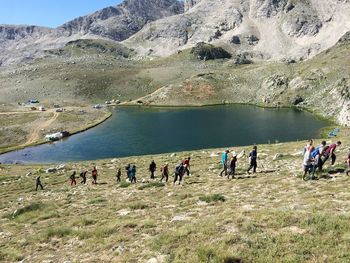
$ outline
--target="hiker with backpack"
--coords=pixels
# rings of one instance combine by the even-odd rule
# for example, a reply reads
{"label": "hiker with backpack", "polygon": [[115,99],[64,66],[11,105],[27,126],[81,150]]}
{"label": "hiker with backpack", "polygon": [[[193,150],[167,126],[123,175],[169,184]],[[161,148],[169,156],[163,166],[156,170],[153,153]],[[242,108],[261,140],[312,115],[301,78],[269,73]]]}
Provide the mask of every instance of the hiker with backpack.
{"label": "hiker with backpack", "polygon": [[70,175],[70,184],[71,186],[76,185],[76,171],[72,171],[74,172]]}
{"label": "hiker with backpack", "polygon": [[311,157],[315,158],[317,155],[317,166],[319,171],[321,172],[323,167],[323,164],[322,157],[326,148],[326,141],[322,141],[320,145],[316,147],[316,148],[312,154],[313,156]]}
{"label": "hiker with backpack", "polygon": [[188,176],[192,175],[190,173],[190,163],[191,157],[189,157],[183,161],[183,164],[185,168],[185,173],[187,173],[187,177]]}
{"label": "hiker with backpack", "polygon": [[234,177],[236,169],[237,158],[237,154],[234,152],[233,151],[229,166],[228,177],[229,180],[231,174],[232,178],[232,179],[236,177]]}
{"label": "hiker with backpack", "polygon": [[155,174],[156,168],[156,163],[154,161],[153,159],[149,167],[149,170],[151,174],[150,179],[153,179],[151,180],[155,179],[154,172]]}
{"label": "hiker with backpack", "polygon": [[323,161],[323,165],[329,158],[330,156],[331,158],[331,165],[335,165],[334,164],[336,160],[336,157],[335,152],[336,148],[340,146],[341,145],[341,141],[339,141],[336,143],[331,144],[328,148],[324,150],[324,157],[325,157]]}
{"label": "hiker with backpack", "polygon": [[116,173],[116,177],[115,175],[116,179],[116,182],[119,183],[121,182],[121,170],[119,167]]}
{"label": "hiker with backpack", "polygon": [[129,170],[129,175],[131,184],[132,183],[136,183],[136,165],[132,165]]}
{"label": "hiker with backpack", "polygon": [[92,174],[93,181],[92,184],[97,184],[97,177],[98,173],[96,167],[93,167]]}
{"label": "hiker with backpack", "polygon": [[175,167],[175,171],[174,186],[178,179],[179,179],[179,185],[181,184],[183,176],[185,172],[185,168],[183,164],[183,162],[182,162]]}
{"label": "hiker with backpack", "polygon": [[45,190],[44,189],[41,182],[40,176],[37,176],[36,179],[36,190],[37,192],[39,185],[41,189],[41,190]]}
{"label": "hiker with backpack", "polygon": [[249,154],[249,159],[250,165],[248,169],[247,168],[247,173],[250,174],[250,170],[253,169],[253,173],[256,173],[257,165],[257,148],[256,144],[253,148],[253,149]]}
{"label": "hiker with backpack", "polygon": [[80,177],[82,178],[81,184],[84,184],[85,185],[87,181],[87,171],[85,171],[87,170],[83,171],[80,173]]}
{"label": "hiker with backpack", "polygon": [[161,168],[162,177],[160,182],[162,182],[165,177],[165,182],[169,182],[168,181],[169,174],[168,163],[164,163],[166,164]]}
{"label": "hiker with backpack", "polygon": [[219,177],[222,177],[222,175],[224,172],[226,177],[227,175],[228,164],[227,166],[228,158],[229,151],[227,148],[227,150],[223,152],[221,158],[221,162],[223,167],[221,171],[220,172]]}

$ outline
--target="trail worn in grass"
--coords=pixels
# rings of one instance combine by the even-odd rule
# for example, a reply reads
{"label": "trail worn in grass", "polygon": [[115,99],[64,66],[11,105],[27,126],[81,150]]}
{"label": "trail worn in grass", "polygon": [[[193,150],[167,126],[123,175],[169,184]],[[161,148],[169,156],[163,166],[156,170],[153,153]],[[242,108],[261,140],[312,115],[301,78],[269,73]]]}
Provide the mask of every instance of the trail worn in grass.
{"label": "trail worn in grass", "polygon": [[[344,161],[349,149],[349,131],[344,129],[340,135],[345,144],[339,149],[337,165],[332,167],[327,163],[323,174],[319,174],[319,180],[305,182],[301,180],[302,157],[299,153],[304,146],[304,142],[264,145],[259,147],[258,173],[249,175],[244,172],[248,165],[246,157],[238,160],[237,179],[218,178],[221,150],[208,150],[179,153],[174,157],[167,155],[133,157],[114,160],[103,160],[95,162],[99,171],[98,185],[92,185],[90,175],[87,185],[70,186],[68,180],[72,170],[91,168],[88,162],[67,164],[65,169],[53,174],[42,173],[48,166],[0,165],[0,237],[0,262],[15,262],[23,259],[28,262],[244,262],[350,262],[350,256],[350,195],[348,186],[350,178],[341,172],[345,167]],[[168,161],[172,171],[178,161],[187,156],[192,156],[192,176],[185,176],[183,185],[174,187],[171,182],[159,184],[161,173],[157,170],[155,181],[149,180],[148,165],[153,158],[159,166]],[[137,165],[137,185],[124,182],[119,186],[115,182],[115,170],[131,162]],[[40,174],[45,190],[34,192],[35,176]],[[272,160],[276,153],[288,153],[282,157]],[[235,151],[248,150],[252,147],[239,147]]]}

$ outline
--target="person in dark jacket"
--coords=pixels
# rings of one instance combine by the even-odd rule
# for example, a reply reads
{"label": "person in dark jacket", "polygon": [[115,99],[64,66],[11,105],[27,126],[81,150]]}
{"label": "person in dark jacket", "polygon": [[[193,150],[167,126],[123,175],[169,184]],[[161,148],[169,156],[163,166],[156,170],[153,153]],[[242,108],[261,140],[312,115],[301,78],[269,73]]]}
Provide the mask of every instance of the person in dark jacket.
{"label": "person in dark jacket", "polygon": [[44,189],[41,182],[40,176],[37,176],[36,179],[36,190],[37,192],[39,185],[41,189],[41,190],[45,190]]}
{"label": "person in dark jacket", "polygon": [[249,155],[250,165],[247,171],[248,174],[250,174],[250,171],[253,167],[253,173],[256,173],[257,165],[257,146],[254,146],[252,151],[251,151]]}
{"label": "person in dark jacket", "polygon": [[119,183],[121,182],[121,170],[119,167],[116,173],[116,182]]}
{"label": "person in dark jacket", "polygon": [[70,175],[71,186],[76,185],[76,171],[75,171],[71,174],[73,175]]}
{"label": "person in dark jacket", "polygon": [[81,184],[86,184],[87,180],[87,171],[85,171],[87,170],[83,171],[80,173],[80,177],[82,178]]}
{"label": "person in dark jacket", "polygon": [[175,167],[175,171],[174,186],[178,179],[179,179],[179,185],[181,184],[183,176],[185,173],[185,168],[182,162]]}
{"label": "person in dark jacket", "polygon": [[149,170],[151,174],[150,178],[153,179],[155,179],[154,172],[155,174],[156,168],[156,164],[153,159],[149,167]]}
{"label": "person in dark jacket", "polygon": [[233,179],[236,171],[237,155],[234,151],[232,154],[232,158],[231,158],[229,167],[228,180],[230,176],[231,175]]}

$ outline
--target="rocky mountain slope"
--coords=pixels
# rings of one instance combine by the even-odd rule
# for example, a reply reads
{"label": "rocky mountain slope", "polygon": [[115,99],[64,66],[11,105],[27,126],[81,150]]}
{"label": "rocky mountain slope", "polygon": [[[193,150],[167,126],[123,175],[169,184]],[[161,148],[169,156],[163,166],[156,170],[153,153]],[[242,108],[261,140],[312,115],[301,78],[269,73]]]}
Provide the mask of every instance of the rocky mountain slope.
{"label": "rocky mountain slope", "polygon": [[329,1],[311,0],[300,1],[288,0],[251,0],[247,1],[235,0],[219,0],[215,1],[207,0],[186,0],[185,5],[186,13],[155,21],[148,24],[139,32],[126,41],[125,44],[134,47],[143,55],[167,56],[179,50],[191,47],[199,42],[210,42],[216,45],[224,46],[232,52],[241,53],[247,52],[257,58],[277,60],[284,59],[305,60],[334,45],[340,37],[350,30],[350,0],[333,0]]}
{"label": "rocky mountain slope", "polygon": [[126,39],[141,29],[147,23],[165,17],[181,13],[183,12],[183,4],[175,0],[125,0],[124,2],[115,7],[108,7],[89,15],[77,18],[55,29],[33,26],[0,25],[0,65],[10,64],[15,62],[32,60],[34,58],[42,56],[44,50],[61,47],[66,43],[70,41],[82,38],[106,38],[118,41]]}

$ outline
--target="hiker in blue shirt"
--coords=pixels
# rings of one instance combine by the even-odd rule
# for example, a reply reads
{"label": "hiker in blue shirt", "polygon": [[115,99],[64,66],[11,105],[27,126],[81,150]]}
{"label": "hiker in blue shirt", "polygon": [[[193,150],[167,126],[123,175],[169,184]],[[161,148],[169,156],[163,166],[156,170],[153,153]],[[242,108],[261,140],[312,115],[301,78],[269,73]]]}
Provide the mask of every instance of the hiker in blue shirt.
{"label": "hiker in blue shirt", "polygon": [[130,182],[133,183],[133,182],[136,183],[136,165],[132,165],[130,168],[129,173],[130,178]]}
{"label": "hiker in blue shirt", "polygon": [[253,173],[256,173],[257,163],[257,146],[254,146],[252,151],[250,152],[249,157],[250,161],[250,165],[247,171],[248,174],[250,174],[250,171],[253,167]]}
{"label": "hiker in blue shirt", "polygon": [[222,175],[225,171],[225,175],[226,177],[228,173],[227,172],[227,168],[228,168],[227,164],[228,160],[228,156],[229,150],[227,150],[223,152],[222,155],[221,161],[223,166],[223,168],[220,173],[219,176],[222,177]]}

